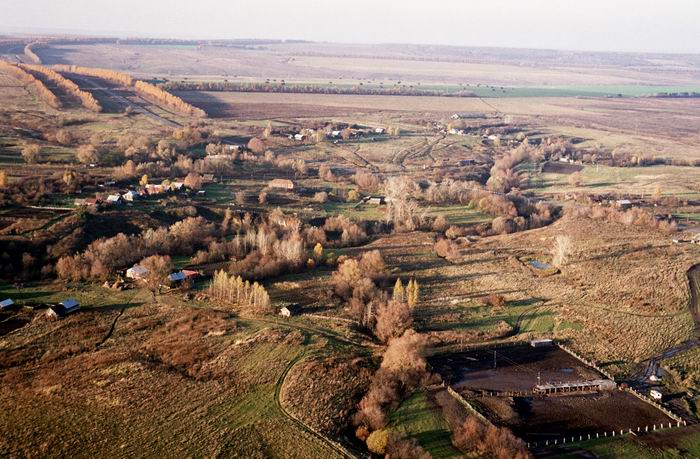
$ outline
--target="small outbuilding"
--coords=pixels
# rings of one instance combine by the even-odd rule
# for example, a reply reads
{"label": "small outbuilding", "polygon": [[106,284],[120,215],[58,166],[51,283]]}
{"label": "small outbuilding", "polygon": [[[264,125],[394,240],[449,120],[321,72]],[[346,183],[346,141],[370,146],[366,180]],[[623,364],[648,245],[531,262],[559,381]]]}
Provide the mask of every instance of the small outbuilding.
{"label": "small outbuilding", "polygon": [[123,203],[123,200],[121,195],[117,194],[112,194],[114,195],[109,195],[106,200],[106,203],[112,205],[119,205]]}
{"label": "small outbuilding", "polygon": [[126,277],[132,279],[136,280],[145,278],[149,271],[144,267],[138,264],[136,264],[130,268],[126,272]]}
{"label": "small outbuilding", "polygon": [[80,309],[80,304],[77,300],[72,298],[68,298],[57,305],[51,306],[47,311],[47,315],[52,318],[57,319],[75,312]]}
{"label": "small outbuilding", "polygon": [[287,179],[273,179],[268,183],[268,187],[271,188],[277,189],[292,190],[294,189],[294,184],[291,180]]}
{"label": "small outbuilding", "polygon": [[284,317],[289,317],[293,316],[298,315],[300,314],[302,309],[300,304],[292,304],[282,307],[279,314]]}
{"label": "small outbuilding", "polygon": [[622,200],[618,200],[615,202],[615,206],[622,210],[628,209],[632,207],[632,203],[630,200],[626,199],[620,199]]}
{"label": "small outbuilding", "polygon": [[662,400],[663,396],[663,395],[660,391],[653,389],[650,391],[650,395],[653,400],[657,400],[658,401]]}
{"label": "small outbuilding", "polygon": [[0,301],[0,310],[4,310],[11,309],[15,304],[13,300],[8,298],[2,301]]}
{"label": "small outbuilding", "polygon": [[530,345],[533,347],[549,347],[554,345],[554,344],[553,340],[549,339],[535,339],[530,341]]}

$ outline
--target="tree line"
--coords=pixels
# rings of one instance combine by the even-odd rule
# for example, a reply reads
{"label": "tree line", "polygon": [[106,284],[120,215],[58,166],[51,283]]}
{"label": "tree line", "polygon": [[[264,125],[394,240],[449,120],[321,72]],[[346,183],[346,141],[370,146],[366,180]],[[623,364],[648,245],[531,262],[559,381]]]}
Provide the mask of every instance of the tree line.
{"label": "tree line", "polygon": [[40,44],[37,42],[31,42],[33,43],[29,43],[24,47],[24,51],[25,57],[26,55],[29,60],[35,64],[42,64],[42,60],[41,59],[36,53],[34,50],[35,45],[36,46]]}
{"label": "tree line", "polygon": [[164,83],[164,87],[168,90],[192,91],[242,92],[291,93],[320,94],[355,95],[431,96],[454,97],[476,97],[472,91],[448,91],[421,89],[410,86],[370,87],[362,85],[344,86],[274,83],[205,82],[180,81]]}
{"label": "tree line", "polygon": [[4,61],[0,61],[0,70],[8,73],[22,82],[28,90],[34,93],[38,97],[54,108],[58,109],[62,107],[60,100],[56,96],[45,84],[33,75],[22,68]]}
{"label": "tree line", "polygon": [[25,70],[28,70],[34,72],[39,73],[69,93],[80,99],[82,105],[89,110],[98,113],[102,111],[102,107],[98,100],[89,92],[81,90],[78,85],[52,69],[39,65],[30,65],[24,64],[20,66]]}
{"label": "tree line", "polygon": [[206,117],[206,113],[201,109],[193,106],[182,99],[157,86],[144,81],[139,80],[135,83],[134,87],[137,92],[143,96],[154,99],[181,113],[188,115],[202,118]]}
{"label": "tree line", "polygon": [[108,69],[94,68],[70,65],[59,65],[53,67],[58,71],[74,73],[104,79],[116,84],[126,86],[133,87],[137,93],[144,97],[165,105],[185,115],[199,117],[207,117],[206,112],[186,102],[180,98],[153,84],[143,81],[135,79],[129,74]]}

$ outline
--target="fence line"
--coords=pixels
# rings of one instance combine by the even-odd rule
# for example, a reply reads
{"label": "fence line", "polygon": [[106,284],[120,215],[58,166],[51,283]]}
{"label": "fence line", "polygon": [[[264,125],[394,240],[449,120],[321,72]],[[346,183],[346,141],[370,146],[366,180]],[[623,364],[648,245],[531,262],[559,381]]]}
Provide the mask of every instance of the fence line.
{"label": "fence line", "polygon": [[569,444],[581,442],[595,439],[620,436],[631,434],[638,434],[652,432],[659,430],[677,427],[686,426],[686,421],[676,421],[675,425],[670,422],[665,424],[663,423],[651,425],[651,429],[647,424],[643,429],[640,425],[636,429],[632,428],[627,428],[618,430],[608,431],[601,433],[590,434],[559,438],[557,439],[526,443],[527,448],[533,448],[545,446],[553,446]]}
{"label": "fence line", "polygon": [[593,362],[586,359],[580,355],[563,344],[557,342],[555,343],[558,347],[566,352],[575,358],[588,366],[593,368],[605,376],[612,381],[616,382],[614,377],[609,373],[605,370],[601,368]]}
{"label": "fence line", "polygon": [[463,397],[451,387],[452,386],[447,385],[447,392],[456,400],[470,412],[482,421],[488,425],[494,425],[472,405]]}

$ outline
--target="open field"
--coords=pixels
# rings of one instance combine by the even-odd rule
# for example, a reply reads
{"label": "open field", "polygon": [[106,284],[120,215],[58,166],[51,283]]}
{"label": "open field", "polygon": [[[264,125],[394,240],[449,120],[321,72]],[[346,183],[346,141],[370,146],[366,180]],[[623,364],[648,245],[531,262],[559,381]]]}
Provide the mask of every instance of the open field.
{"label": "open field", "polygon": [[105,44],[91,45],[55,45],[41,50],[40,54],[45,63],[78,63],[82,65],[121,69],[144,75],[205,77],[218,76],[239,78],[317,80],[389,80],[413,82],[511,86],[618,85],[696,85],[700,83],[693,71],[699,64],[693,56],[636,55],[632,54],[612,56],[601,53],[565,53],[554,51],[390,45],[351,45],[304,43],[268,44],[256,48],[204,46],[150,46]]}

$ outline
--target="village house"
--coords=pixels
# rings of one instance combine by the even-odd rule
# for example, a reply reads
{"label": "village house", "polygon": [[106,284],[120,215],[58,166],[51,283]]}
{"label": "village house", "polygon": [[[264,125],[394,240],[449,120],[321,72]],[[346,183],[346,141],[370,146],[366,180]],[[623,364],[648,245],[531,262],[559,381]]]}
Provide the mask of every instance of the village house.
{"label": "village house", "polygon": [[15,304],[13,300],[8,298],[2,301],[0,301],[0,310],[6,310],[12,308]]}
{"label": "village house", "polygon": [[138,280],[145,278],[149,271],[144,267],[138,264],[136,264],[130,268],[126,272],[126,277],[131,279]]}
{"label": "village house", "polygon": [[293,304],[281,307],[279,315],[283,317],[288,317],[295,316],[300,314],[302,309],[300,304]]}
{"label": "village house", "polygon": [[624,210],[628,209],[632,207],[632,203],[630,200],[626,199],[620,199],[622,200],[618,200],[615,202],[615,206],[620,209]]}
{"label": "village house", "polygon": [[275,189],[292,190],[294,189],[294,184],[291,180],[287,179],[273,179],[268,183],[268,187],[271,188]]}
{"label": "village house", "polygon": [[378,205],[383,205],[387,203],[386,197],[382,196],[367,196],[362,199],[362,202],[367,204]]}
{"label": "village house", "polygon": [[140,198],[141,196],[139,193],[133,190],[130,190],[121,195],[124,201],[132,202]]}
{"label": "village house", "polygon": [[80,309],[80,303],[76,300],[72,298],[68,298],[57,305],[51,307],[47,310],[47,314],[50,318],[57,319],[75,312]]}
{"label": "village house", "polygon": [[111,194],[113,195],[108,195],[105,202],[110,205],[119,205],[123,204],[123,200],[121,195],[119,194]]}
{"label": "village house", "polygon": [[385,133],[385,129],[383,128],[376,128],[374,132],[377,134],[383,134]]}

